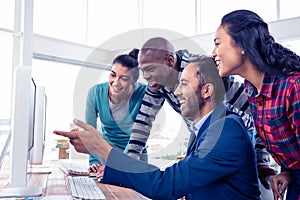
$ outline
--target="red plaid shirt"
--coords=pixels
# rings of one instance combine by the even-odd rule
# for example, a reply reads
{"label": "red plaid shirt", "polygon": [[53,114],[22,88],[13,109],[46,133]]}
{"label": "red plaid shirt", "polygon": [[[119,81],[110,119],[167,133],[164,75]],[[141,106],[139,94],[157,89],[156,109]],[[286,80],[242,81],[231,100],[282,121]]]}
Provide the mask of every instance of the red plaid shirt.
{"label": "red plaid shirt", "polygon": [[255,87],[249,82],[245,80],[245,91],[248,95],[255,125],[264,143],[274,159],[281,167],[289,169],[300,169],[300,73],[296,72],[285,76],[273,76],[265,75],[260,93],[258,93]]}

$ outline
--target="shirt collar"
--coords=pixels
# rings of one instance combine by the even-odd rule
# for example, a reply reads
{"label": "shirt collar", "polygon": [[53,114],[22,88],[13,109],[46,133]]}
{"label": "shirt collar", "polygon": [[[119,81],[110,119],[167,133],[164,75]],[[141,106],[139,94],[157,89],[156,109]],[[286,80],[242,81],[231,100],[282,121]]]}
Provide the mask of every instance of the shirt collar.
{"label": "shirt collar", "polygon": [[272,89],[275,82],[275,76],[270,76],[272,75],[265,74],[263,80],[262,88],[260,93],[257,92],[257,90],[254,85],[253,85],[248,81],[245,78],[245,91],[248,96],[252,97],[256,97],[260,95],[263,95],[270,98],[272,94]]}
{"label": "shirt collar", "polygon": [[207,114],[197,122],[193,122],[191,126],[193,128],[191,128],[192,130],[195,134],[197,136],[199,130],[204,123],[205,121],[213,111],[212,111]]}

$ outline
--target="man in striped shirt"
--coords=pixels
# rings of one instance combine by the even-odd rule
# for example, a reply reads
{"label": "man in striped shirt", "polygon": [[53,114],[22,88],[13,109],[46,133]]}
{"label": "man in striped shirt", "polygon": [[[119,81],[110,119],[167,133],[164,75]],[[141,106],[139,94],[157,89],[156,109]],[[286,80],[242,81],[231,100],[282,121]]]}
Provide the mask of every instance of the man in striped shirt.
{"label": "man in striped shirt", "polygon": [[[165,100],[167,100],[174,110],[180,114],[180,105],[177,98],[173,92],[177,85],[182,71],[189,61],[194,55],[185,50],[182,50],[175,52],[174,46],[167,40],[160,37],[147,40],[142,47],[139,56],[139,67],[143,73],[144,79],[148,82],[148,86],[142,102],[140,110],[135,120],[129,142],[127,154],[138,159],[139,159],[149,137],[153,121],[154,121],[155,117],[163,105]],[[243,119],[251,138],[255,131],[247,97],[243,89],[243,84],[237,81],[232,77],[228,85],[228,86],[225,98],[225,102],[229,109],[239,114]],[[261,182],[266,188],[270,187],[265,179],[265,177],[269,175],[274,175],[275,171],[269,167],[269,154],[266,150],[259,137],[258,138],[255,134],[256,138],[255,148],[257,156],[257,163]],[[185,118],[184,119],[185,121],[190,130],[191,121]]]}

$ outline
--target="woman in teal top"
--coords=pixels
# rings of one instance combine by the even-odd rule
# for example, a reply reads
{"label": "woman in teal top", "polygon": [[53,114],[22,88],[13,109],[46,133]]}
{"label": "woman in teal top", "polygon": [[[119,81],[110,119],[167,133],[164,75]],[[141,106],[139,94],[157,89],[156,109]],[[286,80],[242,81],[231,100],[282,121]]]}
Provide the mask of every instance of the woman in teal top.
{"label": "woman in teal top", "polygon": [[[108,143],[117,148],[125,151],[127,145],[129,140],[132,129],[132,126],[140,107],[146,89],[146,85],[137,82],[139,74],[138,63],[137,59],[138,51],[139,50],[135,49],[128,54],[130,55],[125,54],[117,56],[113,61],[111,71],[108,82],[101,83],[94,86],[89,90],[86,105],[86,122],[97,129],[97,120],[99,117],[100,123],[99,132]],[[96,172],[99,164],[104,164],[102,158],[92,154],[89,156],[90,172]]]}

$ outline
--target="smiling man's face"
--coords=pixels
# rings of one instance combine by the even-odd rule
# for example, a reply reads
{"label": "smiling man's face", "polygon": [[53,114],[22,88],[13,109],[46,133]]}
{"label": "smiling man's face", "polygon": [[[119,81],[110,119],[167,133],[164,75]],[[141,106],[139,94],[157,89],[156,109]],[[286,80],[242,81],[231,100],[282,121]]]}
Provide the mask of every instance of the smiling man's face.
{"label": "smiling man's face", "polygon": [[144,78],[152,89],[157,90],[162,86],[167,86],[170,81],[170,75],[172,70],[175,70],[168,64],[167,59],[169,55],[168,52],[164,51],[142,50],[139,57],[138,62],[139,60],[139,67],[142,72]]}
{"label": "smiling man's face", "polygon": [[201,108],[202,108],[204,104],[204,100],[202,97],[201,92],[201,88],[199,88],[199,78],[197,75],[197,71],[196,67],[192,64],[189,64],[183,71],[181,76],[180,83],[175,92],[180,102],[181,106],[181,115],[194,121],[198,119],[200,115]]}

